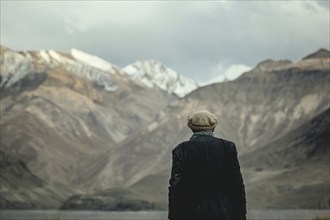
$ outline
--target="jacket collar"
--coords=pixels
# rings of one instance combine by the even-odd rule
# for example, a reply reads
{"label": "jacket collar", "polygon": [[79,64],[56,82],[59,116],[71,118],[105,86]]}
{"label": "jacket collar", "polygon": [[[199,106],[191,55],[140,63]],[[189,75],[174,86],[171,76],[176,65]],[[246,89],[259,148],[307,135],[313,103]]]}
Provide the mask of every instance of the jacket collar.
{"label": "jacket collar", "polygon": [[198,131],[200,132],[196,132],[191,136],[190,140],[193,139],[203,136],[207,135],[208,136],[214,136],[214,133],[211,131]]}

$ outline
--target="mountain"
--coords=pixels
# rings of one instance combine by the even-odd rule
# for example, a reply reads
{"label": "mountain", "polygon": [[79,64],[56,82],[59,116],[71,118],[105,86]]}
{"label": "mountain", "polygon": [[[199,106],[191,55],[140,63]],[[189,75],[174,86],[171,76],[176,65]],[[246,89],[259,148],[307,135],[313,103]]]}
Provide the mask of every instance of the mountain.
{"label": "mountain", "polygon": [[[69,53],[64,53],[53,51],[31,51],[17,52],[1,46],[1,55],[0,59],[1,67],[0,83],[1,101],[0,111],[1,121],[1,152],[7,155],[13,155],[25,164],[29,171],[38,178],[43,181],[45,186],[52,185],[66,186],[69,191],[75,189],[79,178],[76,174],[85,169],[85,165],[99,157],[104,152],[110,149],[140,128],[150,123],[154,116],[170,102],[178,98],[174,95],[160,90],[147,87],[135,82],[123,72],[120,68],[101,59],[77,50],[73,50]],[[17,173],[9,173],[14,186],[18,180]],[[11,191],[14,195],[7,194],[6,200],[11,199],[20,191]],[[41,201],[33,206],[43,208],[45,204]],[[30,198],[36,197],[33,192],[38,193],[38,191],[31,191]],[[25,172],[24,169],[17,168],[17,172]],[[1,193],[7,189],[1,188]],[[59,191],[63,190],[59,186]]]}
{"label": "mountain", "polygon": [[197,88],[198,84],[192,80],[180,75],[175,71],[167,67],[159,61],[153,60],[145,60],[141,61],[138,61],[124,68],[123,71],[133,78],[134,80],[139,82],[148,87],[153,88],[158,88],[162,90],[167,91],[176,95],[180,97],[184,97],[184,96]]}
{"label": "mountain", "polygon": [[[132,209],[167,209],[167,188],[171,165],[171,150],[179,143],[189,138],[192,134],[186,124],[187,116],[197,110],[208,109],[220,117],[219,125],[215,131],[215,135],[235,141],[239,152],[247,193],[248,209],[269,208],[329,208],[329,176],[327,172],[329,153],[329,130],[328,126],[329,110],[330,59],[323,50],[307,56],[299,62],[266,60],[260,63],[252,70],[243,74],[236,80],[199,87],[192,91],[193,83],[188,83],[158,61],[140,61],[123,69],[102,59],[74,49],[67,53],[52,51],[33,51],[17,52],[1,46],[0,102],[1,130],[1,182],[1,208],[42,208],[123,210]],[[20,181],[20,176],[24,177],[24,181]],[[39,198],[48,198],[44,202]]]}
{"label": "mountain", "polygon": [[0,152],[0,172],[1,184],[0,205],[1,209],[57,209],[70,195],[80,193],[80,191],[69,188],[65,186],[49,184],[39,178],[30,171],[26,164],[15,155],[2,149]]}
{"label": "mountain", "polygon": [[[214,84],[196,89],[182,99],[173,102],[160,112],[150,124],[111,149],[89,165],[90,169],[97,172],[86,170],[81,175],[89,178],[85,183],[92,189],[97,189],[109,187],[116,188],[124,186],[129,190],[150,200],[162,204],[163,208],[167,206],[167,189],[171,163],[171,150],[179,143],[190,138],[191,132],[186,124],[186,117],[197,110],[207,109],[218,115],[220,119],[219,125],[215,132],[217,136],[232,140],[236,143],[244,166],[247,160],[253,164],[242,168],[247,187],[249,209],[265,208],[324,208],[329,206],[322,197],[316,199],[316,195],[329,191],[329,176],[326,171],[329,154],[327,147],[329,143],[328,139],[324,139],[327,133],[323,123],[313,123],[327,116],[321,113],[327,112],[330,107],[329,98],[329,87],[330,79],[329,70],[330,58],[322,58],[304,59],[296,63],[285,60],[279,61],[267,60],[260,63],[252,70],[244,74],[236,80]],[[295,157],[304,162],[306,152],[320,144],[321,153],[310,155],[308,165],[312,168],[320,170],[322,174],[318,179],[318,184],[308,184],[315,176],[307,172],[303,174],[302,163],[297,163],[288,152],[296,152]],[[291,166],[267,167],[267,160],[260,160],[258,155],[250,152],[267,152],[268,157],[275,161],[280,160],[282,164],[288,164]],[[278,197],[264,197],[263,201],[262,196],[274,191],[267,191],[267,185],[274,185],[274,189],[288,189],[281,192],[281,201],[292,201],[289,203],[280,203]],[[292,173],[302,178],[298,185],[292,177],[286,186],[283,181],[273,184],[271,177],[282,179],[282,175]],[[311,138],[308,142],[296,142],[312,134],[307,131],[309,127],[315,129],[315,138]],[[306,196],[288,197],[298,191],[293,187],[298,187],[301,192],[306,192]],[[292,146],[298,146],[306,150],[290,150]],[[280,141],[281,147],[271,144]],[[289,138],[293,133],[295,138]],[[270,152],[279,152],[276,155]],[[259,172],[260,167],[263,171]]]}
{"label": "mountain", "polygon": [[322,58],[329,59],[330,57],[330,51],[329,51],[325,49],[321,49],[316,52],[309,55],[302,59],[305,59],[303,60],[310,59],[315,59]]}
{"label": "mountain", "polygon": [[330,205],[330,190],[329,186],[330,180],[329,168],[330,152],[329,144],[330,142],[330,110],[329,108],[318,115],[311,120],[257,150],[244,154],[241,158],[241,166],[245,167],[249,182],[245,183],[249,186],[250,193],[254,195],[250,201],[250,206],[256,206],[260,208],[281,208],[286,207],[291,208],[318,209],[322,208],[329,209]]}

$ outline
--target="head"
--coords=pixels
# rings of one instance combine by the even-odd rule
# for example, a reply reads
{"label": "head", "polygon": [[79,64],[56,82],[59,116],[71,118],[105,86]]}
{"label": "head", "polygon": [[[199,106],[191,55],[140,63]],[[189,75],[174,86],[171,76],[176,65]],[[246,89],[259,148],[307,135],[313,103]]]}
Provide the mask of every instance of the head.
{"label": "head", "polygon": [[218,123],[218,119],[217,116],[210,112],[205,110],[203,110],[194,113],[188,117],[188,125],[195,134],[195,132],[204,131],[211,131],[213,132]]}

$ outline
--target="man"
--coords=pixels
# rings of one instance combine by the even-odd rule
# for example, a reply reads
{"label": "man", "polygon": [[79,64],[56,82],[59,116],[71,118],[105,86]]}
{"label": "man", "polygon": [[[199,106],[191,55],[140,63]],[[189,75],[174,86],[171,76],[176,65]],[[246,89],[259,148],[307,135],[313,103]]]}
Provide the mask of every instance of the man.
{"label": "man", "polygon": [[188,117],[188,125],[194,133],[190,139],[180,144],[172,150],[172,155],[173,159],[169,190],[169,220],[185,219],[190,220],[196,219],[205,220],[246,220],[246,205],[245,190],[238,160],[236,147],[234,143],[214,136],[213,132],[218,123],[217,117],[213,114],[204,110],[195,113]]}

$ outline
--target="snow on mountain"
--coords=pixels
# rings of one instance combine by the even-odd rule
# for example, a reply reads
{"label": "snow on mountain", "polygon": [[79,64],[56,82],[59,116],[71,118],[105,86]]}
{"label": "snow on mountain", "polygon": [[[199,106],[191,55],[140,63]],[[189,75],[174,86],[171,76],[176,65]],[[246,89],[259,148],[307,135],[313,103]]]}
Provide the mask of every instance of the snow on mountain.
{"label": "snow on mountain", "polygon": [[0,84],[0,88],[7,88],[11,86],[21,79],[23,79],[33,68],[32,64],[30,59],[21,54],[8,50],[4,51],[6,52],[2,52],[1,57],[1,68],[0,77],[1,75]]}
{"label": "snow on mountain", "polygon": [[113,92],[117,90],[117,86],[114,81],[112,75],[121,70],[114,65],[103,60],[102,59],[75,49],[71,49],[70,54],[61,53],[51,50],[30,51],[19,53],[11,50],[7,50],[2,54],[3,64],[5,65],[1,65],[1,75],[0,88],[5,87],[9,87],[27,75],[27,74],[35,72],[36,66],[38,64],[43,64],[48,66],[51,68],[63,68],[71,74],[77,75],[88,79],[95,82],[98,85],[102,87],[107,91]]}
{"label": "snow on mountain", "polygon": [[75,60],[76,58],[76,60],[91,66],[99,69],[105,72],[109,72],[114,73],[114,69],[119,69],[114,65],[104,60],[99,57],[95,56],[73,48],[74,49],[71,49],[70,53]]}
{"label": "snow on mountain", "polygon": [[183,76],[179,74],[175,71],[167,67],[159,61],[153,60],[142,60],[144,61],[139,61],[127,66],[122,70],[130,76],[135,80],[139,81],[146,86],[152,88],[157,87],[167,92],[176,94],[177,96],[182,97],[194,90],[198,87],[198,84],[194,81]]}
{"label": "snow on mountain", "polygon": [[106,61],[94,55],[91,55],[76,49],[71,49],[69,53],[62,53],[51,50],[47,50],[19,52],[8,50],[3,54],[3,61],[5,65],[1,65],[1,78],[0,87],[8,87],[23,78],[28,74],[34,71],[36,65],[41,64],[49,66],[51,68],[62,68],[71,73],[87,79],[93,81],[108,91],[117,91],[117,86],[113,79],[118,73],[127,77],[149,88],[158,88],[169,93],[173,93],[179,97],[182,97],[194,90],[199,86],[196,82],[181,75],[164,65],[159,61],[151,60],[138,61],[122,69],[117,66]]}

